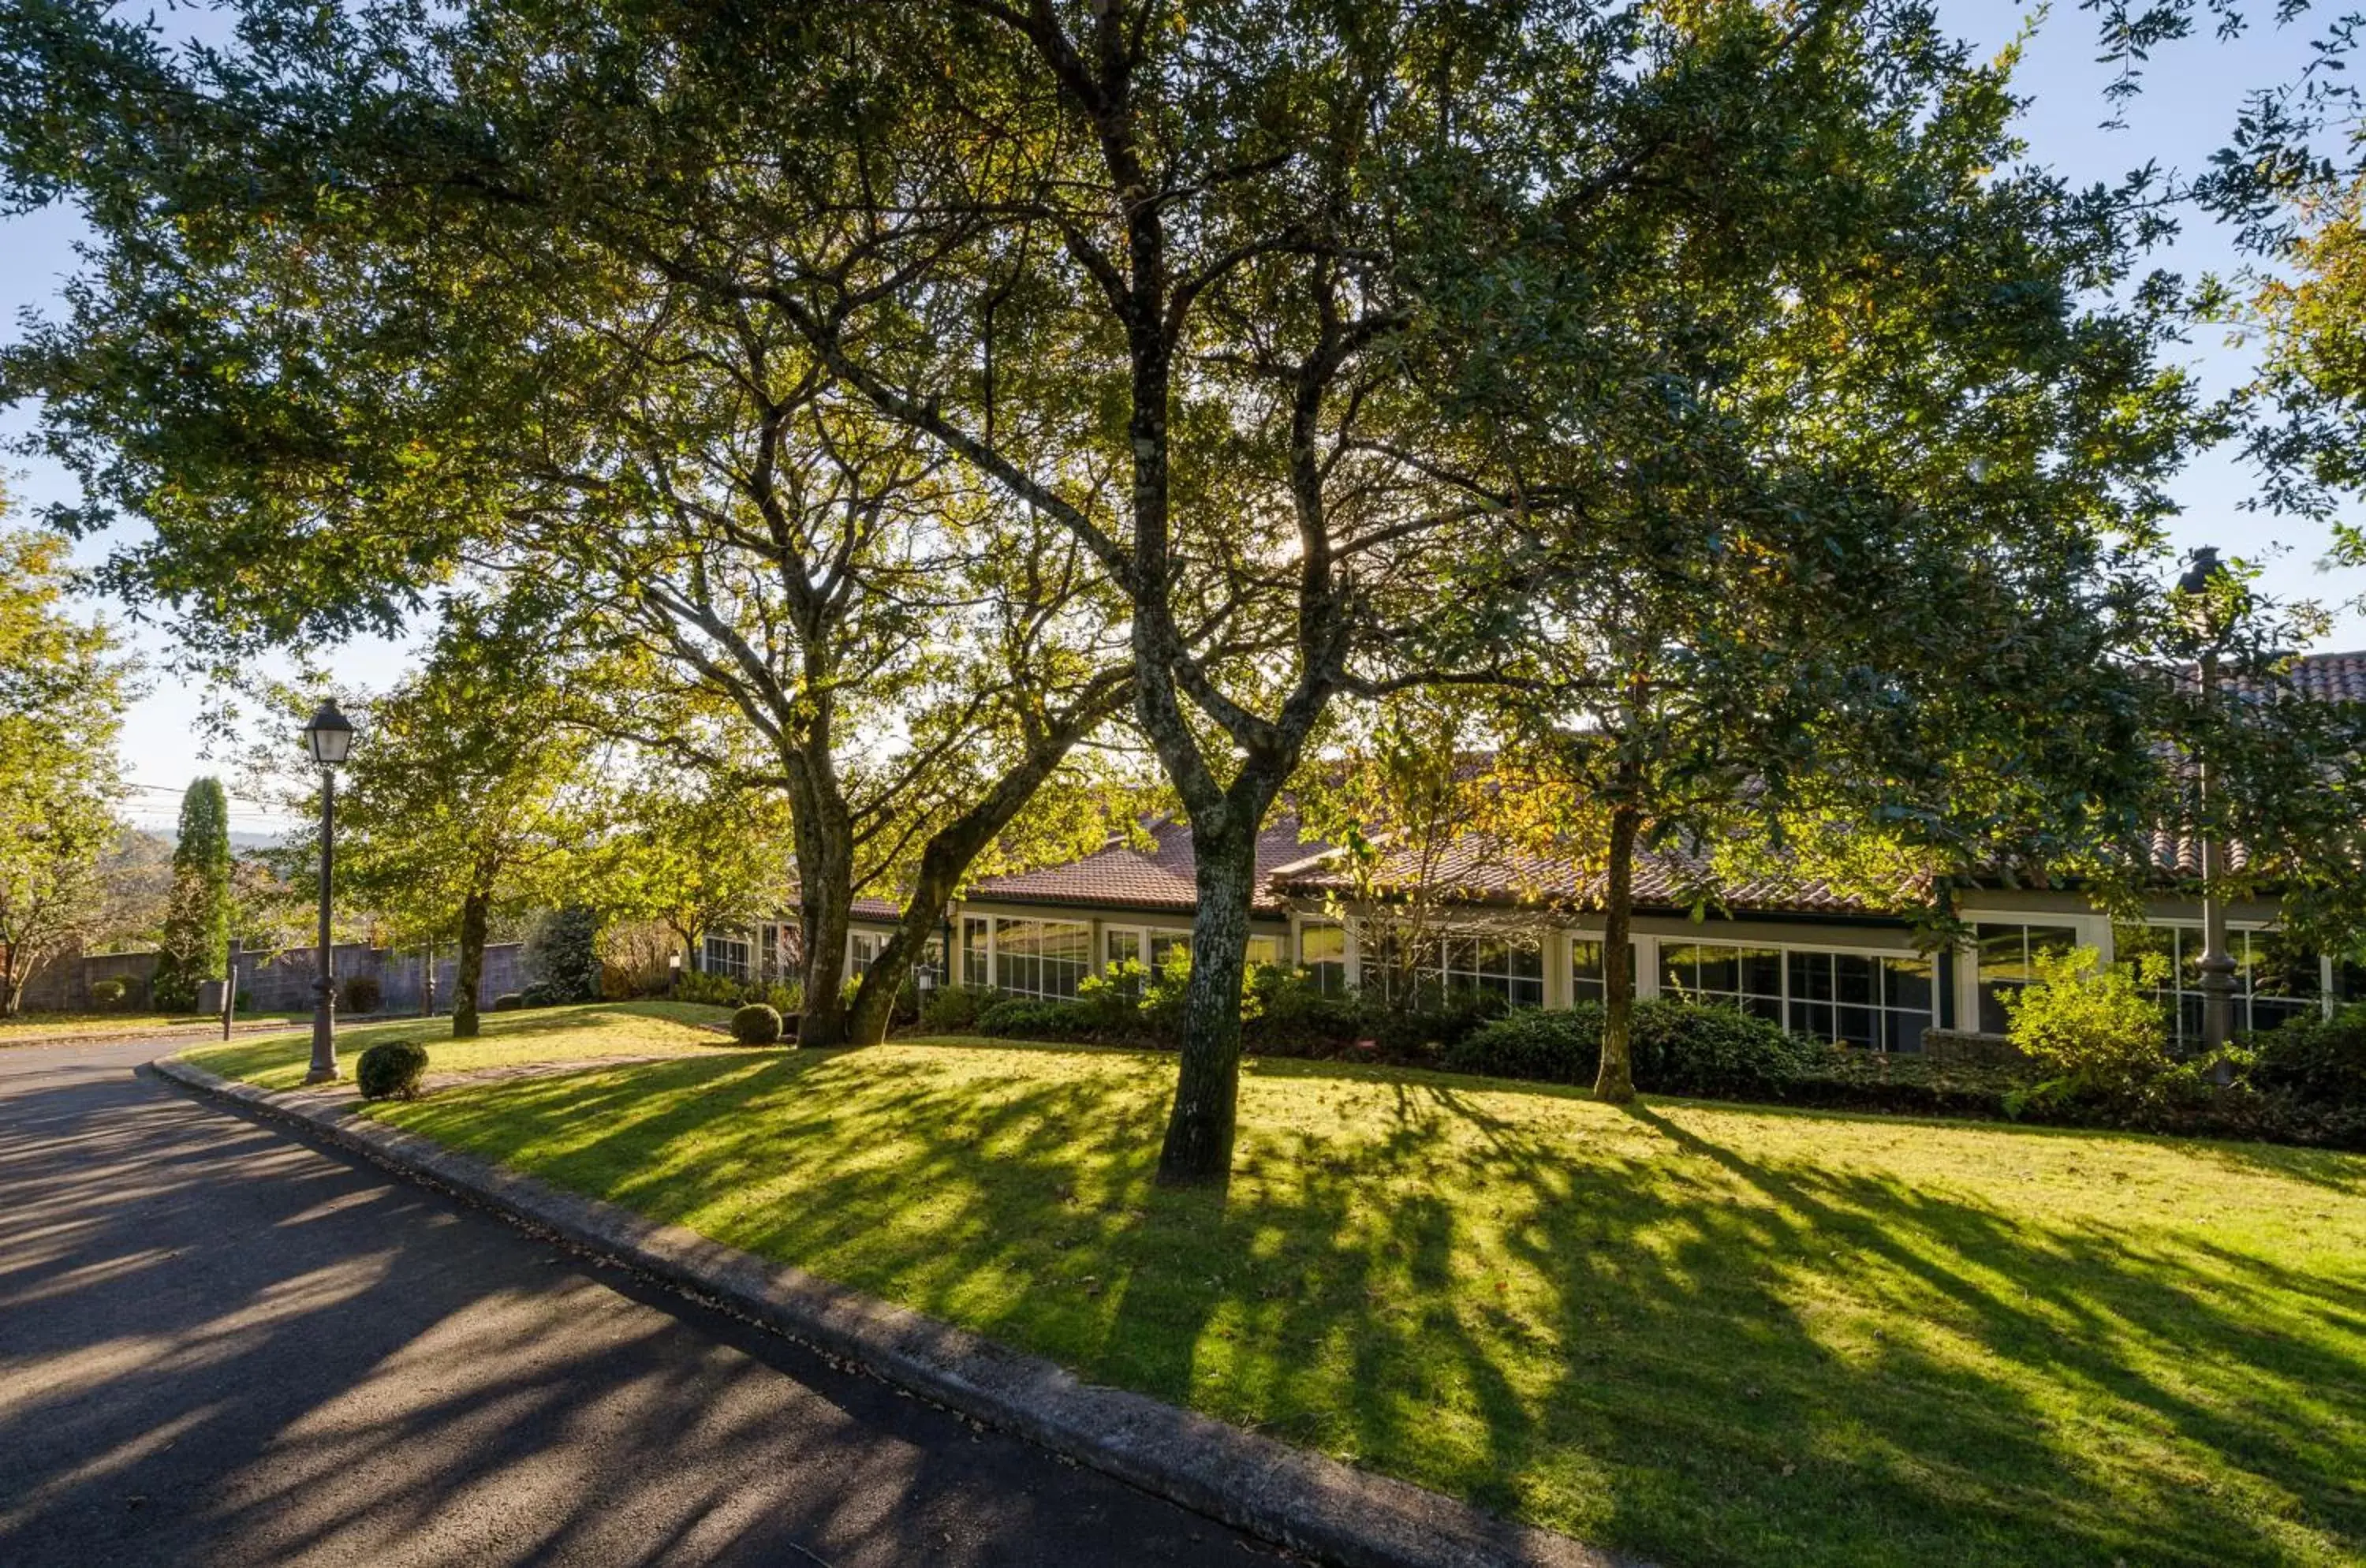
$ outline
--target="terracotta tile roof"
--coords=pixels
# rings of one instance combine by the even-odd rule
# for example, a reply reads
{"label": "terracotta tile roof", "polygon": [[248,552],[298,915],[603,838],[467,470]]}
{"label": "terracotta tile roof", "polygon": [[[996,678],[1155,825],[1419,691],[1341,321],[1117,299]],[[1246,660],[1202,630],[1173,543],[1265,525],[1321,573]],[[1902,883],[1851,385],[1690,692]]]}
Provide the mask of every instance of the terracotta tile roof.
{"label": "terracotta tile roof", "polygon": [[[1146,826],[1154,845],[1147,852],[1119,841],[1073,863],[982,881],[968,895],[975,899],[1188,912],[1197,905],[1189,825],[1164,818]],[[1704,894],[1724,909],[1859,915],[1882,915],[1920,898],[1922,889],[1901,886],[1897,901],[1885,905],[1846,897],[1820,880],[1768,877],[1712,889],[1704,859],[1673,846],[1639,852],[1635,895],[1639,906],[1687,910]],[[1429,875],[1451,896],[1485,904],[1541,899],[1581,907],[1598,902],[1600,876],[1583,873],[1575,862],[1510,851],[1474,833],[1453,842]],[[1302,837],[1294,815],[1279,815],[1259,837],[1256,908],[1279,913],[1289,899],[1346,891],[1350,881],[1334,863],[1332,847]],[[2326,701],[2366,703],[2366,651],[2308,655],[2293,661],[2282,681],[2301,695]],[[2191,836],[2162,829],[2154,835],[2155,859],[2166,873],[2198,875],[2199,846]],[[1383,863],[1376,876],[1380,886],[1410,886],[1421,870],[1407,854]],[[893,919],[897,910],[887,899],[863,899],[856,909],[867,919]]]}
{"label": "terracotta tile roof", "polygon": [[[2293,661],[2278,682],[2303,696],[2328,702],[2366,703],[2366,651],[2350,651],[2302,656]],[[2247,688],[2259,683],[2245,680],[2237,682]]]}
{"label": "terracotta tile roof", "polygon": [[[1195,866],[1188,824],[1168,818],[1145,825],[1154,845],[1147,852],[1120,840],[1074,863],[983,880],[968,895],[977,900],[1065,904],[1189,911],[1196,906]],[[1278,913],[1283,905],[1269,882],[1275,869],[1318,853],[1328,847],[1301,838],[1297,817],[1284,813],[1270,820],[1259,836],[1256,852],[1256,908]]]}
{"label": "terracotta tile roof", "polygon": [[[1570,859],[1538,855],[1473,833],[1449,842],[1428,869],[1429,883],[1448,898],[1480,903],[1511,904],[1543,902],[1580,908],[1598,905],[1604,878]],[[1890,908],[1842,896],[1822,882],[1766,877],[1715,887],[1705,858],[1673,846],[1638,850],[1633,895],[1639,907],[1686,910],[1702,897],[1725,908],[1839,914],[1887,914]],[[1301,897],[1347,893],[1353,881],[1335,862],[1317,861],[1286,868],[1275,880],[1277,893]],[[1382,859],[1371,880],[1380,888],[1414,886],[1424,872],[1416,852],[1405,852]],[[1900,889],[1900,903],[1919,890]]]}

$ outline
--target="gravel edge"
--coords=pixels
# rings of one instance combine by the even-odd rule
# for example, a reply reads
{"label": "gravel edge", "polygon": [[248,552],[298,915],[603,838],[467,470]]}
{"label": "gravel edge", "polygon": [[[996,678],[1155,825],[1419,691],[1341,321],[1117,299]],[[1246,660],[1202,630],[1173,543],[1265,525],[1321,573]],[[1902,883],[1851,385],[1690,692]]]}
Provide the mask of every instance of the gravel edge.
{"label": "gravel edge", "polygon": [[1137,1394],[1084,1382],[1049,1360],[603,1201],[577,1195],[355,1114],[350,1104],[299,1101],[166,1056],[139,1069],[200,1096],[300,1126],[402,1176],[453,1189],[513,1219],[613,1257],[664,1281],[717,1302],[772,1330],[862,1365],[890,1382],[1251,1534],[1346,1568],[1641,1568],[1639,1564],[1549,1531],[1509,1522],[1466,1503]]}

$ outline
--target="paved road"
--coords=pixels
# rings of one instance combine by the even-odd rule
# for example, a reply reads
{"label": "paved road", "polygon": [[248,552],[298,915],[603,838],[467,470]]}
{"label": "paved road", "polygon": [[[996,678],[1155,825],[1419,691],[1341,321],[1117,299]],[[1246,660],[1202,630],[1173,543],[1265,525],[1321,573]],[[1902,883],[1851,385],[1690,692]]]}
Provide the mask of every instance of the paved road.
{"label": "paved road", "polygon": [[131,1073],[155,1043],[0,1052],[0,1564],[527,1563],[1031,1564],[1256,1564],[1278,1559],[1221,1527],[830,1365],[818,1357],[354,1161],[194,1101]]}

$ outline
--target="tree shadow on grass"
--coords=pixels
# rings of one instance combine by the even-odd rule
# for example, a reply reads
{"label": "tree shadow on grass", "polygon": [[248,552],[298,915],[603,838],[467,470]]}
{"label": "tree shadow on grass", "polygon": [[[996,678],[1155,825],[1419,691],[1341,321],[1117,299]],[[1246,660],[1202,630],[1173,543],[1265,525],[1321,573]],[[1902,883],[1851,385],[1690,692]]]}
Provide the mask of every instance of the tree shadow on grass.
{"label": "tree shadow on grass", "polygon": [[1090,1379],[1137,1388],[1614,1544],[1681,1562],[1963,1562],[2339,1561],[2366,1548],[2366,1350],[2360,1283],[2197,1237],[2054,1216],[1706,1136],[1691,1106],[1559,1116],[1550,1105],[1425,1080],[1292,1071],[1247,1080],[1237,1174],[1227,1197],[1163,1191],[1151,1182],[1172,1066],[1160,1057],[1096,1056],[1061,1073],[1046,1059],[889,1051],[666,1063],[455,1094],[391,1113],[403,1124],[1052,1356]]}

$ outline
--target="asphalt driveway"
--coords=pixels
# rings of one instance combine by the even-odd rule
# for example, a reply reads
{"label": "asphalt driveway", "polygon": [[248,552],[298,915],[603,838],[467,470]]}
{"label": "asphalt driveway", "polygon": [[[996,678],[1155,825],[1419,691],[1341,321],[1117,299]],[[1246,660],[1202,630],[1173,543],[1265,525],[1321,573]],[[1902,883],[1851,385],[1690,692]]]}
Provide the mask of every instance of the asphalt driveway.
{"label": "asphalt driveway", "polygon": [[356,1162],[134,1077],[134,1065],[178,1043],[130,1042],[0,1052],[0,1564],[525,1563],[1042,1564],[1247,1564],[1279,1560],[1235,1532],[909,1397],[797,1347]]}

